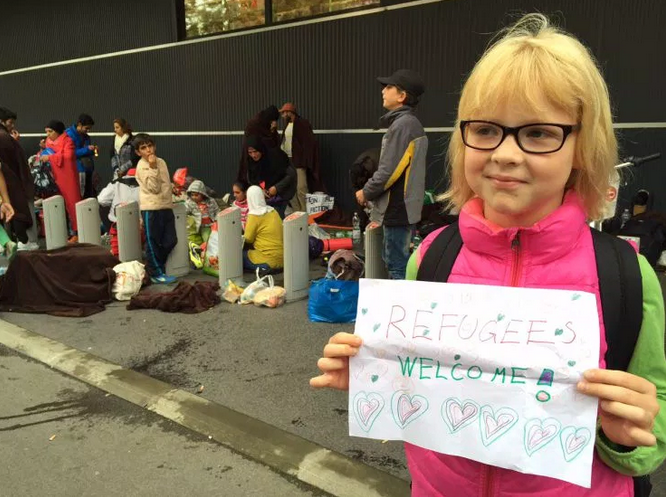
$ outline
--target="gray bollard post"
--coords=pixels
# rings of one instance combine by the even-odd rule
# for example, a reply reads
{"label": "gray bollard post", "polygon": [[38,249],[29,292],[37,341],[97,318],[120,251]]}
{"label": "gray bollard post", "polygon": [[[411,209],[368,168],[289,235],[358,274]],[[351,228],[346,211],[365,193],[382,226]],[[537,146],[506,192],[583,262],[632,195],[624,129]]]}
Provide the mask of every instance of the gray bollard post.
{"label": "gray bollard post", "polygon": [[101,245],[101,220],[98,201],[94,198],[89,198],[76,203],[76,209],[78,232],[78,238],[80,243],[88,243],[97,245]]}
{"label": "gray bollard post", "polygon": [[60,248],[66,245],[68,237],[66,215],[64,200],[62,196],[56,195],[43,201],[44,220],[46,240],[46,248],[49,250]]}
{"label": "gray bollard post", "polygon": [[118,237],[119,259],[121,262],[138,261],[142,261],[142,250],[139,206],[137,202],[132,202],[125,205],[120,205],[116,207],[116,212]]}
{"label": "gray bollard post", "polygon": [[167,260],[165,270],[167,275],[175,277],[179,277],[186,276],[190,272],[189,257],[189,251],[187,231],[187,219],[186,208],[183,203],[175,203],[173,207],[175,227],[177,239],[177,244],[171,252]]}
{"label": "gray bollard post", "polygon": [[286,292],[286,301],[293,301],[307,298],[309,290],[309,253],[308,230],[308,215],[304,212],[296,212],[285,218],[283,225],[284,251],[284,284]]}
{"label": "gray bollard post", "polygon": [[241,215],[240,209],[236,207],[230,207],[218,213],[217,217],[218,231],[218,259],[219,279],[220,285],[222,288],[229,278],[235,283],[243,283],[243,259],[242,255],[243,245]]}
{"label": "gray bollard post", "polygon": [[382,258],[383,246],[383,228],[381,224],[376,222],[372,222],[367,225],[365,233],[365,277],[371,279],[387,279],[388,275],[386,267]]}

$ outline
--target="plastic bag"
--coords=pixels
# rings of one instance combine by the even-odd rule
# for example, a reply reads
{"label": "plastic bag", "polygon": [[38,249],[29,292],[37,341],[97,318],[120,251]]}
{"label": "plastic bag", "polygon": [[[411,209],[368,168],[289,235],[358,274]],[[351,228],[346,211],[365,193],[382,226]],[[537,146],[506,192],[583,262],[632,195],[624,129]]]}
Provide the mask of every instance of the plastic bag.
{"label": "plastic bag", "polygon": [[129,300],[141,290],[142,284],[146,273],[144,265],[137,261],[131,261],[118,264],[113,269],[116,274],[116,278],[112,289],[115,299],[121,301],[125,301]]}
{"label": "plastic bag", "polygon": [[240,300],[240,304],[248,304],[253,303],[256,295],[258,293],[262,290],[274,287],[274,280],[272,275],[268,275],[261,278],[259,276],[259,269],[257,269],[256,276],[257,274],[257,279],[247,287],[245,289],[241,295]]}
{"label": "plastic bag", "polygon": [[229,303],[236,303],[245,289],[236,284],[230,279],[228,279],[225,284],[223,289],[223,293],[222,297]]}
{"label": "plastic bag", "polygon": [[271,308],[275,308],[283,305],[285,301],[286,291],[283,287],[274,286],[258,291],[254,298],[254,304],[257,306],[263,306]]}
{"label": "plastic bag", "polygon": [[308,314],[310,320],[314,322],[345,323],[350,323],[355,321],[357,312],[359,289],[359,285],[358,281],[346,281],[324,278],[312,282],[309,291]]}
{"label": "plastic bag", "polygon": [[206,274],[217,277],[219,276],[218,242],[218,226],[216,221],[211,227],[211,233],[206,246],[204,260],[203,272]]}

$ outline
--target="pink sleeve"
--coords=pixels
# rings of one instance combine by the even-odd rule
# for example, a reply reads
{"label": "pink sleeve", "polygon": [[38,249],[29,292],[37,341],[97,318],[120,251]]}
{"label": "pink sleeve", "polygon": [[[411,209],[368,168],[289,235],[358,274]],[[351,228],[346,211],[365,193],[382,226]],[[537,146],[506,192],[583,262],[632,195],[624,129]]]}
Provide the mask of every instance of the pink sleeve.
{"label": "pink sleeve", "polygon": [[427,236],[418,247],[417,256],[417,266],[420,266],[423,257],[436,237],[445,229],[448,225],[441,228],[439,228],[434,231]]}

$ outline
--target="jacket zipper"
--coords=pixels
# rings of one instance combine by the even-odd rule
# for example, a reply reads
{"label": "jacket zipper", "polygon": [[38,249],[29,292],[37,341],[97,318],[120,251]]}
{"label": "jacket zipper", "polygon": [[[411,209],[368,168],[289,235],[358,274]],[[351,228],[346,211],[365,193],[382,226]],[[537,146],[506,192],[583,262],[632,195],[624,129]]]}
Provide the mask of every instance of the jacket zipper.
{"label": "jacket zipper", "polygon": [[[520,231],[518,231],[511,243],[512,257],[511,280],[510,285],[514,287],[518,286],[521,274],[522,254],[520,243]],[[483,497],[492,497],[494,478],[496,468],[493,466],[486,465],[484,471],[481,496]]]}
{"label": "jacket zipper", "polygon": [[495,467],[493,466],[486,465],[484,471],[483,479],[482,484],[482,494],[481,492],[482,497],[492,497],[493,484],[494,482]]}
{"label": "jacket zipper", "polygon": [[520,231],[518,231],[515,236],[511,243],[512,257],[512,268],[511,281],[510,286],[515,287],[519,285],[522,267],[522,252],[520,242]]}

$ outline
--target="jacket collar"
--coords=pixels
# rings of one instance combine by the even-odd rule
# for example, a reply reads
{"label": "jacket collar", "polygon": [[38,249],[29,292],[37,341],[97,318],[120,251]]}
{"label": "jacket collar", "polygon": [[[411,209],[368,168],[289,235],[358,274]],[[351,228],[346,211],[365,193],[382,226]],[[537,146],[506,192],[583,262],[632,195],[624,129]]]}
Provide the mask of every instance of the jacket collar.
{"label": "jacket collar", "polygon": [[412,107],[403,105],[403,106],[388,112],[380,118],[380,127],[387,127],[391,125],[397,118],[407,114],[413,114],[414,110]]}
{"label": "jacket collar", "polygon": [[459,225],[465,247],[477,253],[492,257],[511,260],[512,243],[520,231],[520,249],[529,255],[529,260],[536,265],[553,261],[575,249],[582,232],[587,229],[585,212],[581,201],[575,192],[568,191],[561,206],[545,218],[530,227],[524,228],[502,228],[486,219],[483,214],[483,201],[479,198],[473,198],[464,205],[460,215]]}

